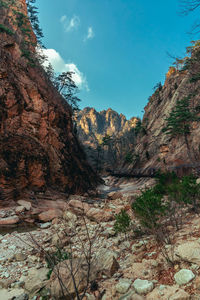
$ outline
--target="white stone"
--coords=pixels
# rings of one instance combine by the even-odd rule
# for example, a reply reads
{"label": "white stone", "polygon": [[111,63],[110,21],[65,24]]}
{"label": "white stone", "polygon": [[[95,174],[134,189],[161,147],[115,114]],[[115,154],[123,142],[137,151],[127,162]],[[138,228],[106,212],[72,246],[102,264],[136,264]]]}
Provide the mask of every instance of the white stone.
{"label": "white stone", "polygon": [[120,280],[116,286],[116,291],[122,294],[125,294],[127,292],[131,285],[132,281],[129,279],[120,279]]}
{"label": "white stone", "polygon": [[174,275],[174,278],[177,284],[182,285],[186,284],[195,278],[195,277],[194,273],[190,270],[186,269],[183,269],[181,270]]}
{"label": "white stone", "polygon": [[52,223],[51,222],[47,222],[39,225],[41,229],[45,229],[50,227]]}
{"label": "white stone", "polygon": [[197,178],[196,183],[199,184],[200,184],[200,178]]}
{"label": "white stone", "polygon": [[154,287],[152,282],[147,280],[146,280],[137,279],[135,280],[133,285],[135,289],[138,294],[146,294],[154,289],[152,288]]}

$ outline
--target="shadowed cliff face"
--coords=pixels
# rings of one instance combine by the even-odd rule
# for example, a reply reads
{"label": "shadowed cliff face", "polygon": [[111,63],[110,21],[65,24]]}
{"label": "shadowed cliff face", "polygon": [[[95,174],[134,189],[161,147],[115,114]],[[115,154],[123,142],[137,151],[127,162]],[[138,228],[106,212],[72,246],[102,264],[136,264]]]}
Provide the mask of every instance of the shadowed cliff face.
{"label": "shadowed cliff face", "polygon": [[[25,19],[27,13],[25,0],[7,1],[2,2],[0,9],[0,21],[1,25],[0,34],[0,188],[4,190],[22,190],[26,188],[38,190],[44,190],[48,187],[56,188],[59,190],[72,193],[83,192],[96,186],[99,181],[99,179],[88,164],[83,151],[80,146],[74,133],[71,117],[71,110],[69,106],[57,92],[47,78],[43,70],[37,63],[33,63],[31,54],[35,52],[36,39],[31,27],[29,21]],[[25,31],[29,33],[24,36]]]}

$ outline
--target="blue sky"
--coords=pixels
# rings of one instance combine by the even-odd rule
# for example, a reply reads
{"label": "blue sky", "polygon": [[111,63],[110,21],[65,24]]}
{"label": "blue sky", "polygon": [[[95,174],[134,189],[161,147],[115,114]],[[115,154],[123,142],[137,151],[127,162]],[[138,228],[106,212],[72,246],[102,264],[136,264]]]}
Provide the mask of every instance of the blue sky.
{"label": "blue sky", "polygon": [[178,16],[179,0],[152,0],[66,0],[37,0],[36,4],[39,10],[39,19],[44,35],[44,43],[47,49],[47,53],[57,71],[71,70],[76,72],[75,79],[80,89],[79,97],[82,101],[80,107],[91,106],[99,111],[110,107],[128,118],[135,116],[142,116],[142,112],[148,98],[153,93],[153,88],[159,81],[164,82],[165,74],[173,61],[167,55],[167,51],[175,56],[184,56],[186,46],[188,46],[191,40],[197,38],[187,34],[197,17],[198,11],[186,17]]}

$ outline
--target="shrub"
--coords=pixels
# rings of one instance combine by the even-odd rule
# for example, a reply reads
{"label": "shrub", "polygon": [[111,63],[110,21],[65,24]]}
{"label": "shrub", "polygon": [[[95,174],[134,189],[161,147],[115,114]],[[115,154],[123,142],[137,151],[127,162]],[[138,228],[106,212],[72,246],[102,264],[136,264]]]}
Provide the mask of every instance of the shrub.
{"label": "shrub", "polygon": [[133,156],[132,152],[128,152],[128,154],[127,152],[124,159],[125,163],[132,163],[133,161]]}
{"label": "shrub", "polygon": [[159,227],[159,223],[160,217],[165,215],[166,207],[162,202],[162,195],[155,192],[156,191],[152,188],[142,192],[141,196],[137,197],[135,201],[132,205],[132,208],[135,214],[138,218],[142,226],[143,226],[147,229],[153,230],[153,232],[155,228]]}
{"label": "shrub", "polygon": [[0,32],[4,32],[10,35],[13,35],[15,33],[12,31],[7,27],[2,24],[0,24]]}
{"label": "shrub", "polygon": [[129,230],[131,221],[130,217],[124,209],[122,209],[120,213],[115,216],[116,222],[115,220],[114,229],[117,234],[118,233],[125,233],[125,235],[128,230]]}

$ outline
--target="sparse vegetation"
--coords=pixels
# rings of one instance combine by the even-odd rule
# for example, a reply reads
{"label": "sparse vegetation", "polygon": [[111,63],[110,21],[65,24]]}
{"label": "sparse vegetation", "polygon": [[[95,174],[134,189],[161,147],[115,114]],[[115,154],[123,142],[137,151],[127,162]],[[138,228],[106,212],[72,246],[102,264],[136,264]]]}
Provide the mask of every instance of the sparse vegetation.
{"label": "sparse vegetation", "polygon": [[126,234],[130,229],[131,219],[127,212],[123,209],[122,209],[120,213],[115,216],[116,222],[115,220],[114,229],[116,233],[124,233],[126,236]]}
{"label": "sparse vegetation", "polygon": [[9,35],[13,35],[14,33],[14,32],[4,25],[2,24],[0,24],[0,32],[4,32],[8,34]]}

